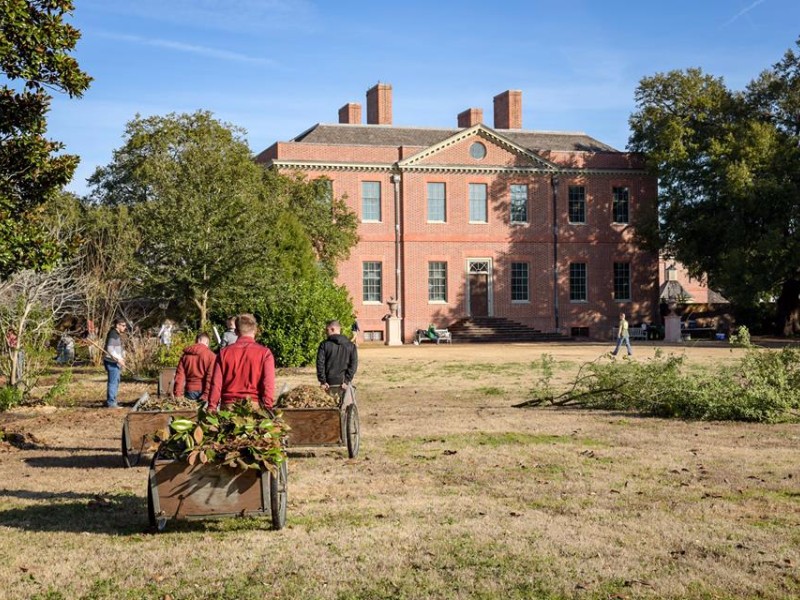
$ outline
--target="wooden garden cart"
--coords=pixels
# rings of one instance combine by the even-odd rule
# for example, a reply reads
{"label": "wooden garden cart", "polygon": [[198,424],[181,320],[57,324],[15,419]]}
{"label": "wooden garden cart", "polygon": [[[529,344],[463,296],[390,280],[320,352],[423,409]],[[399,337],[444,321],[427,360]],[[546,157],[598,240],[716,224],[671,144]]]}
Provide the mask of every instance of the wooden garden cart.
{"label": "wooden garden cart", "polygon": [[[286,448],[307,447],[346,447],[350,458],[354,458],[358,455],[360,443],[360,426],[355,389],[352,385],[343,390],[339,389],[340,401],[338,407],[309,408],[282,408],[283,418],[290,428],[287,437]],[[332,392],[337,393],[336,388],[331,388]]]}
{"label": "wooden garden cart", "polygon": [[273,530],[281,530],[286,524],[288,467],[285,458],[276,468],[274,473],[249,469],[243,470],[212,463],[190,465],[186,460],[163,459],[157,452],[150,465],[148,489],[148,516],[150,525],[162,532],[170,519],[187,520],[236,516],[270,516]]}
{"label": "wooden garden cart", "polygon": [[[147,411],[139,408],[146,397],[141,397],[124,419],[121,437],[121,446],[123,463],[125,467],[131,467],[140,464],[143,456],[153,454],[158,447],[158,442],[154,438],[159,431],[167,431],[170,420],[174,418],[194,418],[198,412],[194,409],[166,410]],[[161,369],[158,381],[158,396],[171,393],[176,369]]]}

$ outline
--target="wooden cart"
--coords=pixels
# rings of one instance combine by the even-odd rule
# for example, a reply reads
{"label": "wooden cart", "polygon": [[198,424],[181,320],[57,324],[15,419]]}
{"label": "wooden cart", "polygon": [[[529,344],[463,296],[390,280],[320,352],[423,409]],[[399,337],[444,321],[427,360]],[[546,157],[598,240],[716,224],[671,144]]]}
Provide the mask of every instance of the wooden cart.
{"label": "wooden cart", "polygon": [[286,448],[305,447],[346,447],[350,458],[354,458],[358,455],[360,443],[360,426],[354,386],[350,386],[341,393],[341,399],[338,407],[313,408],[282,408],[283,418],[290,428],[287,437]]}
{"label": "wooden cart", "polygon": [[143,456],[155,453],[159,444],[155,439],[155,434],[161,431],[168,431],[170,421],[174,418],[196,418],[197,410],[188,409],[169,411],[142,411],[137,408],[143,400],[140,399],[126,416],[122,426],[121,445],[123,463],[126,468],[139,465]]}
{"label": "wooden cart", "polygon": [[185,460],[164,460],[157,453],[151,463],[148,488],[148,516],[150,525],[162,532],[169,519],[184,519],[188,520],[234,516],[271,516],[273,530],[280,530],[285,526],[287,505],[288,475],[287,460],[283,461],[273,474],[267,471],[241,470],[215,464],[203,464],[189,465]]}

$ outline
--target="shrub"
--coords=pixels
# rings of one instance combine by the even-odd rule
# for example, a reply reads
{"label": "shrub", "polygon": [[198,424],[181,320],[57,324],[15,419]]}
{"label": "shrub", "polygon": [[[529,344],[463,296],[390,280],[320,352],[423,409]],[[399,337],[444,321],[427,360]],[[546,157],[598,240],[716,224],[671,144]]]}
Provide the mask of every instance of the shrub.
{"label": "shrub", "polygon": [[171,346],[159,345],[155,353],[153,363],[157,368],[177,367],[184,350],[189,346],[194,344],[197,333],[191,330],[177,331],[173,333]]}
{"label": "shrub", "polygon": [[749,348],[753,347],[751,340],[749,329],[744,325],[740,325],[737,330],[731,333],[729,343],[732,347]]}
{"label": "shrub", "polygon": [[23,391],[21,388],[14,386],[5,386],[0,388],[0,412],[6,411],[21,404],[23,399]]}
{"label": "shrub", "polygon": [[318,345],[325,337],[325,322],[334,319],[340,320],[343,331],[349,330],[352,320],[353,308],[346,289],[335,285],[326,277],[321,275],[315,279],[284,282],[276,289],[273,298],[265,302],[255,311],[259,321],[261,333],[258,339],[272,350],[278,366],[304,366],[314,362]]}

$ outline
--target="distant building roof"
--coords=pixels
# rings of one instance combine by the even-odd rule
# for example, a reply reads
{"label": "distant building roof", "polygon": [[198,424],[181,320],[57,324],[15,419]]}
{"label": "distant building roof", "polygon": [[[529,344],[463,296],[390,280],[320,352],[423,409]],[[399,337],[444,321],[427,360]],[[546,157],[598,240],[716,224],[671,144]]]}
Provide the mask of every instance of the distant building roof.
{"label": "distant building roof", "polygon": [[673,302],[692,302],[693,298],[677,280],[667,280],[661,285],[659,297],[662,301]]}
{"label": "distant building roof", "polygon": [[[400,127],[376,125],[330,124],[317,124],[291,140],[295,142],[337,145],[417,146],[428,147],[438,143],[458,133],[460,128],[446,129],[415,127]],[[581,132],[559,132],[500,129],[496,132],[528,150],[544,150],[568,152],[619,152],[619,151]]]}

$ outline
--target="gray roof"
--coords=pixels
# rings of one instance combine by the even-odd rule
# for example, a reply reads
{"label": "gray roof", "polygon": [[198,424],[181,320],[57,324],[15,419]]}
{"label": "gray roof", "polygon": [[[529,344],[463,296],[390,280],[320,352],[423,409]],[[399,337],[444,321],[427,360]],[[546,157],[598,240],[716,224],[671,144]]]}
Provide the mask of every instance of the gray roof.
{"label": "gray roof", "polygon": [[[434,145],[462,131],[462,129],[449,129],[398,127],[382,125],[317,124],[291,141],[296,142],[336,145],[414,146],[427,147]],[[607,152],[619,151],[583,133],[577,132],[554,132],[522,130],[501,130],[495,132],[522,147],[532,150]]]}

